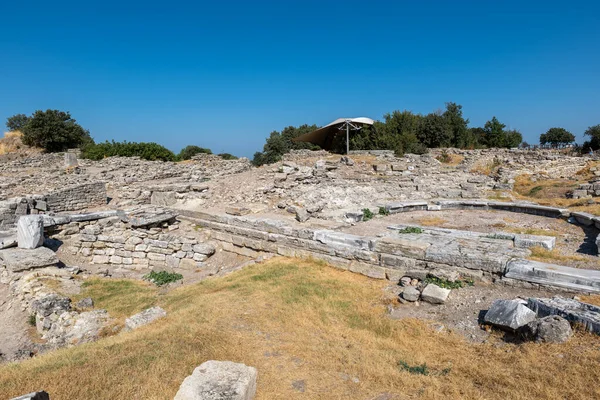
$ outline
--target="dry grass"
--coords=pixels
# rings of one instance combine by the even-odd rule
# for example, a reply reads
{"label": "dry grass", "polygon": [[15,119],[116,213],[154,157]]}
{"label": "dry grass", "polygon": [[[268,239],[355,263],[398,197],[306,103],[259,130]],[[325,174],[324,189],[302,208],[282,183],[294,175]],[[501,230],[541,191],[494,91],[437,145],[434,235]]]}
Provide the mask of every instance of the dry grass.
{"label": "dry grass", "polygon": [[[600,380],[600,338],[578,332],[569,343],[562,345],[523,344],[518,346],[499,343],[473,344],[451,333],[436,333],[423,322],[415,320],[396,321],[387,318],[382,293],[385,282],[330,268],[320,263],[279,258],[242,270],[231,275],[175,290],[165,295],[154,292],[154,300],[169,311],[167,317],[151,325],[90,344],[54,352],[21,363],[0,366],[0,392],[5,398],[43,388],[49,392],[53,400],[70,399],[172,399],[182,381],[199,364],[209,359],[230,360],[257,367],[259,374],[257,399],[369,399],[383,392],[397,394],[396,398],[445,399],[587,399],[600,397],[600,387],[590,383]],[[436,373],[426,376],[411,373],[397,367],[400,360],[411,366],[426,364],[432,372],[450,371],[445,375]],[[114,294],[101,301],[109,308],[118,305],[120,296]],[[292,381],[304,380],[306,388],[304,393],[293,390]],[[101,296],[106,281],[97,281],[89,286]],[[359,378],[357,384],[347,377]]]}
{"label": "dry grass", "polygon": [[547,201],[554,199],[566,200],[566,194],[577,187],[577,182],[557,179],[551,179],[532,181],[530,175],[526,174],[524,175],[520,175],[515,178],[514,192],[523,197],[529,199],[543,200]]}
{"label": "dry grass", "polygon": [[422,225],[425,226],[441,226],[449,221],[445,219],[440,217],[432,216],[434,217],[423,217],[416,220]]}
{"label": "dry grass", "polygon": [[497,171],[497,169],[502,165],[495,158],[494,160],[483,162],[477,162],[473,167],[470,172],[485,175],[491,175]]}
{"label": "dry grass", "polygon": [[22,142],[22,133],[19,131],[14,131],[10,132],[4,132],[4,138],[0,140],[0,155],[15,152],[19,150],[24,146]]}
{"label": "dry grass", "polygon": [[547,236],[560,237],[563,233],[551,230],[532,228],[524,228],[507,226],[505,225],[504,231],[520,234],[532,235],[543,236]]}
{"label": "dry grass", "polygon": [[531,254],[529,258],[533,260],[552,263],[563,264],[568,264],[569,262],[573,262],[586,261],[585,257],[577,255],[564,255],[559,252],[556,248],[552,250],[548,250],[540,246],[535,246],[530,248]]}
{"label": "dry grass", "polygon": [[458,154],[454,154],[446,153],[445,155],[443,154],[435,158],[439,161],[445,165],[450,166],[454,166],[458,165],[464,160],[464,156]]}
{"label": "dry grass", "polygon": [[593,178],[596,176],[592,173],[591,168],[596,167],[600,167],[600,162],[596,161],[589,161],[584,168],[583,168],[576,173],[578,179],[588,180]]}

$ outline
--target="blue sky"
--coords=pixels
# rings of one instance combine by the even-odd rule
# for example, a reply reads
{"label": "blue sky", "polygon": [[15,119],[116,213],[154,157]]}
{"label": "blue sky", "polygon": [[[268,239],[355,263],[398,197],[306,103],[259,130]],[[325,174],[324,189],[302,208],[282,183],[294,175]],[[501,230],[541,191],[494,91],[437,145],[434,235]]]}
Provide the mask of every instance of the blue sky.
{"label": "blue sky", "polygon": [[447,101],[460,103],[472,126],[481,126],[494,115],[511,128],[519,129],[529,143],[537,143],[539,134],[556,125],[576,133],[579,143],[587,126],[600,124],[600,2],[556,1],[309,1],[137,2],[108,0],[103,2],[37,1],[3,1],[0,6],[3,21],[0,39],[0,119],[45,108],[67,110],[98,140],[156,141],[175,151],[190,143],[210,148],[214,151],[249,156],[260,150],[270,131],[305,123],[323,125],[341,116],[365,116],[380,120],[386,112],[405,109],[424,114],[442,108]]}

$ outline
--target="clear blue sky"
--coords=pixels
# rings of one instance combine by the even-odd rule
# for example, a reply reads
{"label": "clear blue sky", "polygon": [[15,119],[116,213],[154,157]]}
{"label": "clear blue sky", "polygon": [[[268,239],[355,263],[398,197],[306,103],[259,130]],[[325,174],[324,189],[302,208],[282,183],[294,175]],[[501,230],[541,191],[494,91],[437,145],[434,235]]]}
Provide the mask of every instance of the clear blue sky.
{"label": "clear blue sky", "polygon": [[377,119],[395,109],[426,113],[442,108],[447,101],[460,103],[472,126],[481,126],[494,115],[511,128],[519,129],[529,143],[537,143],[538,135],[554,125],[564,127],[576,134],[579,142],[586,127],[600,123],[600,1],[553,1],[284,1],[138,2],[109,0],[101,2],[72,1],[1,1],[2,20],[0,42],[0,121],[14,114],[50,108],[70,111],[98,142],[107,139],[158,142],[175,151],[189,143],[211,148],[215,151],[248,156],[261,149],[267,135],[286,126],[307,123],[323,125],[340,116],[365,116]]}

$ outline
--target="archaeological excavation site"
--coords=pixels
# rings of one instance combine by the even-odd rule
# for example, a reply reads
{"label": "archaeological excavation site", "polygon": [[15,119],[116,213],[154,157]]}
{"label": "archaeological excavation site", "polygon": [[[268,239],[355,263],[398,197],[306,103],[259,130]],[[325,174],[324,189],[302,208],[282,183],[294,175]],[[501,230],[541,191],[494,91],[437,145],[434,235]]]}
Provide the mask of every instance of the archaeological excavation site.
{"label": "archaeological excavation site", "polygon": [[[483,149],[477,150],[435,149],[426,154],[398,157],[389,151],[357,151],[343,156],[323,151],[294,150],[275,163],[255,168],[246,158],[230,159],[203,153],[181,162],[148,161],[134,157],[109,157],[96,161],[80,158],[77,152],[4,155],[0,163],[0,391],[2,398],[59,399],[107,398],[190,399],[358,398],[362,399],[453,398],[594,398],[599,394],[593,382],[600,378],[600,295],[599,229],[600,161],[591,156],[575,156],[556,150]],[[232,395],[210,398],[211,391]],[[558,375],[570,383],[555,383]]]}

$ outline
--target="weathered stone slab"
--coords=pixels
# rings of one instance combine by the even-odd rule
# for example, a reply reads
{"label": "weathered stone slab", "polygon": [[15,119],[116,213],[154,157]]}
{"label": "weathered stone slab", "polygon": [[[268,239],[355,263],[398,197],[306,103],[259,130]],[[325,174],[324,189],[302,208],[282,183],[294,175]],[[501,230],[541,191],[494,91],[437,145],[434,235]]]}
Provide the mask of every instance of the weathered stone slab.
{"label": "weathered stone slab", "polygon": [[26,249],[12,248],[0,250],[0,257],[7,269],[13,272],[18,272],[30,269],[40,268],[49,266],[56,265],[59,261],[55,253],[51,250],[45,247],[39,247],[35,249]]}
{"label": "weathered stone slab", "polygon": [[161,212],[159,213],[144,213],[133,215],[129,217],[129,222],[132,227],[136,228],[159,224],[161,223],[174,221],[177,216],[177,214],[173,212]]}
{"label": "weathered stone slab", "polygon": [[43,218],[38,215],[27,215],[19,217],[17,224],[17,240],[19,248],[26,249],[34,249],[39,247],[43,244],[44,238],[44,227]]}
{"label": "weathered stone slab", "polygon": [[559,296],[552,298],[528,298],[528,307],[535,311],[538,317],[545,317],[551,315],[558,315],[572,322],[581,324],[589,331],[600,335],[600,307],[578,301],[571,299],[566,299]]}
{"label": "weathered stone slab", "polygon": [[173,192],[164,192],[154,191],[151,196],[150,203],[157,206],[171,206],[177,203],[176,192],[172,191]]}
{"label": "weathered stone slab", "polygon": [[[72,221],[75,222],[80,222],[91,221],[118,216],[118,210],[105,210],[107,211],[88,212],[90,213],[73,214],[64,217],[69,219],[67,223]],[[57,217],[51,217],[56,219]]]}
{"label": "weathered stone slab", "polygon": [[484,322],[506,330],[514,331],[534,320],[537,317],[535,312],[518,301],[510,300],[495,300],[490,308],[487,312],[484,318]]}
{"label": "weathered stone slab", "polygon": [[529,248],[539,246],[549,250],[552,250],[555,246],[556,238],[552,236],[531,235],[521,234],[516,234],[514,237],[514,243],[515,247],[522,248]]}
{"label": "weathered stone slab", "polygon": [[319,230],[314,232],[314,240],[318,241],[324,244],[336,246],[345,246],[352,247],[363,250],[371,250],[370,242],[371,242],[370,238],[333,231],[325,230]]}
{"label": "weathered stone slab", "polygon": [[600,271],[575,268],[545,263],[523,259],[515,259],[508,263],[505,276],[509,278],[521,280],[529,282],[566,288],[577,291],[600,293]]}
{"label": "weathered stone slab", "polygon": [[241,364],[228,361],[215,361],[211,360],[202,364],[194,370],[192,374],[186,378],[181,385],[174,399],[175,400],[252,400],[255,395],[256,391],[257,369]]}
{"label": "weathered stone slab", "polygon": [[584,212],[578,211],[576,212],[571,212],[570,215],[580,224],[586,226],[590,226],[594,224],[594,218],[596,218],[596,216],[592,214]]}
{"label": "weathered stone slab", "polygon": [[145,310],[126,319],[125,324],[125,330],[130,331],[138,328],[142,326],[146,325],[155,320],[161,318],[165,317],[167,314],[165,310],[160,307],[156,306]]}
{"label": "weathered stone slab", "polygon": [[15,232],[0,232],[0,249],[4,249],[12,247],[16,247],[18,242],[17,240],[17,236]]}
{"label": "weathered stone slab", "polygon": [[427,250],[430,246],[430,244],[424,241],[410,240],[399,238],[385,237],[373,241],[374,245],[374,251],[381,253],[420,259],[424,259]]}
{"label": "weathered stone slab", "polygon": [[511,258],[511,254],[505,251],[500,252],[505,249],[497,248],[491,244],[483,242],[451,240],[433,244],[426,250],[425,259],[431,261],[438,263],[460,266],[465,268],[485,271],[495,273],[503,273],[508,262]]}

